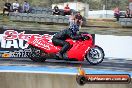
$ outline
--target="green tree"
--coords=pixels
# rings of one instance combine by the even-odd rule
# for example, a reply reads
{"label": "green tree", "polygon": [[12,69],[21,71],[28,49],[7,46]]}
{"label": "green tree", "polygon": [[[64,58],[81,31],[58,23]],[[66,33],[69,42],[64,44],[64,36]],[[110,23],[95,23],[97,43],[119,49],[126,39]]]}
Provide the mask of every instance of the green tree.
{"label": "green tree", "polygon": [[[128,5],[128,0],[27,0],[32,4],[30,5],[34,5],[39,6],[39,5],[44,6],[50,6],[55,3],[62,3],[72,1],[79,1],[84,3],[88,3],[90,7],[90,9],[97,10],[103,9],[103,5],[107,6],[106,7],[106,9],[110,10],[116,7],[118,7],[122,10],[125,10],[127,5]],[[10,0],[11,2],[15,0]],[[25,1],[23,0],[18,0],[21,1]]]}

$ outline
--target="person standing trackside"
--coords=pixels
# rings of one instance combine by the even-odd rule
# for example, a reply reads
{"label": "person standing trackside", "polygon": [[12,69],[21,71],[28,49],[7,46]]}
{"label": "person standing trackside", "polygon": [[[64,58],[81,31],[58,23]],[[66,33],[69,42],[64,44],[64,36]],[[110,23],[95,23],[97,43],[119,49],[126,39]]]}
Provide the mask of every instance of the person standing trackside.
{"label": "person standing trackside", "polygon": [[125,12],[125,17],[131,17],[131,12],[129,8],[129,6],[127,6],[126,13]]}
{"label": "person standing trackside", "polygon": [[77,12],[77,14],[75,16],[75,24],[76,22],[78,26],[79,24],[80,29],[81,27],[83,22],[83,18],[81,14],[79,13],[81,12]]}

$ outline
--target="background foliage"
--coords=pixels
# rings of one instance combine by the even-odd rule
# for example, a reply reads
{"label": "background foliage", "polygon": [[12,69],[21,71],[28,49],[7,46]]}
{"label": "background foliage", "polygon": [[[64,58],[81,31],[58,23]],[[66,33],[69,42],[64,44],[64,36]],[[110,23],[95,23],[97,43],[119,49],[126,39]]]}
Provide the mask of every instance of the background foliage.
{"label": "background foliage", "polygon": [[[94,10],[98,10],[103,9],[103,5],[105,5],[106,9],[111,10],[116,7],[118,7],[116,6],[120,7],[121,10],[125,10],[126,9],[126,5],[127,7],[129,2],[127,1],[129,0],[27,0],[28,1],[29,1],[31,5],[36,6],[43,6],[48,7],[52,5],[50,4],[56,3],[60,3],[74,1],[78,1],[86,3],[88,3],[90,7],[90,9]],[[5,1],[8,1],[6,0],[0,0],[0,7],[2,8]],[[26,0],[24,0],[18,0],[21,5],[23,2],[24,1]],[[13,2],[16,0],[7,0],[12,3]]]}

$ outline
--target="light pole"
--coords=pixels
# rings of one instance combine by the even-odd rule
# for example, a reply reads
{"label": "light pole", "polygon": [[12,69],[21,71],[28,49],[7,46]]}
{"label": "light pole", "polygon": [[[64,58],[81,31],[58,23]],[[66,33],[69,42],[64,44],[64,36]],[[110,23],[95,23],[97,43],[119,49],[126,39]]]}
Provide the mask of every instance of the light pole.
{"label": "light pole", "polygon": [[105,15],[107,19],[107,0],[105,0],[105,10],[106,14],[105,12],[106,15]]}
{"label": "light pole", "polygon": [[105,0],[105,5],[106,17],[107,19],[107,0]]}

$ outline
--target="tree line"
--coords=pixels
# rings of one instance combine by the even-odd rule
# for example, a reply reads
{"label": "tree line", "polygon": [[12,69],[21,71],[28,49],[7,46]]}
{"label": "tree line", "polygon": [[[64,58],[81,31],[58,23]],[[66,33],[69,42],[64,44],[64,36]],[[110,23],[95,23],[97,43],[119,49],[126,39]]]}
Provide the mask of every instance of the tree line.
{"label": "tree line", "polygon": [[74,1],[79,1],[84,3],[88,3],[89,4],[89,8],[92,10],[98,10],[103,9],[104,6],[106,8],[104,9],[111,10],[116,7],[118,7],[122,10],[125,10],[129,3],[129,1],[127,0],[49,0],[51,4],[52,3],[60,3]]}
{"label": "tree line", "polygon": [[[113,8],[118,7],[122,10],[126,10],[127,5],[128,7],[129,1],[130,0],[28,0],[26,1],[30,1],[28,2],[33,6],[47,6],[48,7],[52,5],[52,4],[61,3],[75,1],[77,1],[89,4],[89,8],[92,10],[99,10],[103,9],[104,6],[106,8],[104,9],[110,10],[115,9]],[[4,2],[3,4],[1,3],[7,0],[1,0],[0,1],[1,1],[0,6],[0,7],[3,6]],[[8,0],[9,2],[13,2],[16,0]],[[18,0],[20,3],[24,1],[26,0],[24,0]]]}

